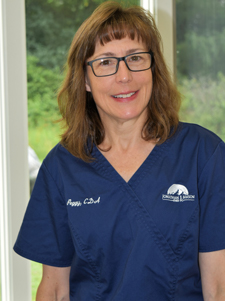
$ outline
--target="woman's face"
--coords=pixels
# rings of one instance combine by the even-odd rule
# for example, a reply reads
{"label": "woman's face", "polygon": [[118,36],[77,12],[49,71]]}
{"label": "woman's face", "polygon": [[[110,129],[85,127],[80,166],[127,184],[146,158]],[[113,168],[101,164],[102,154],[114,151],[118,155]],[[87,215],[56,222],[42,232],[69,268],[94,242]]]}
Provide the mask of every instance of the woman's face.
{"label": "woman's face", "polygon": [[[104,77],[96,77],[93,73],[91,67],[87,66],[86,86],[86,90],[92,93],[95,102],[101,119],[104,126],[108,126],[110,122],[123,123],[127,121],[134,121],[138,120],[143,124],[145,123],[147,116],[147,106],[151,97],[152,87],[152,71],[149,69],[144,71],[136,72],[129,71],[124,61],[120,61],[118,70],[116,74]],[[115,57],[123,57],[129,54],[149,51],[141,41],[135,40],[131,40],[128,36],[120,40],[113,40],[107,43],[103,46],[98,42],[96,43],[95,52],[87,61],[89,61],[100,58]]]}

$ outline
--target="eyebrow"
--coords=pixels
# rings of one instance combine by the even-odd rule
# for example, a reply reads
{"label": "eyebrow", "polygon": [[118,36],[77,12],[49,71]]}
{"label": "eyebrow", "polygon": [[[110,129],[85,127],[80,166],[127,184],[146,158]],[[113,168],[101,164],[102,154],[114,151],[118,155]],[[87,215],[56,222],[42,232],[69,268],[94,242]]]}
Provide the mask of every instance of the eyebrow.
{"label": "eyebrow", "polygon": [[[95,57],[95,59],[103,57],[117,57],[115,53],[109,52],[104,52],[106,53],[102,53]],[[136,49],[128,49],[130,50],[126,51],[126,55],[124,56],[126,56],[133,53],[140,52],[145,52],[145,50],[138,48],[134,48]]]}

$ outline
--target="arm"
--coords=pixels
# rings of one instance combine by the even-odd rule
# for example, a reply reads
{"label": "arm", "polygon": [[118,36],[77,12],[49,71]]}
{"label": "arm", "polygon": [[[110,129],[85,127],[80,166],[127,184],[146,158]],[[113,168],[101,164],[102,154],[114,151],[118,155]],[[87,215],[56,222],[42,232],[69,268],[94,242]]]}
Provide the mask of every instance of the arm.
{"label": "arm", "polygon": [[69,283],[70,267],[62,268],[55,267],[44,265],[43,266],[43,273],[41,282],[38,288],[36,297],[36,301],[68,301],[70,300],[69,293]]}
{"label": "arm", "polygon": [[199,255],[199,262],[201,274],[202,282],[203,296],[205,301],[225,301],[225,250],[220,250],[220,251],[201,253]]}

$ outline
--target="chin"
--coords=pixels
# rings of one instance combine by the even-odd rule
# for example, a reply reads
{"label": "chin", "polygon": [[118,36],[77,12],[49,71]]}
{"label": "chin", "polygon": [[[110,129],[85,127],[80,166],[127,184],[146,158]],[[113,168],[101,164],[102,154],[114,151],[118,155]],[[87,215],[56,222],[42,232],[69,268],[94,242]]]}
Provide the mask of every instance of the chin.
{"label": "chin", "polygon": [[[136,112],[136,114],[132,112],[132,113],[121,115],[120,118],[121,120],[128,121],[141,119],[145,120],[147,119],[142,117],[142,114],[137,114]],[[143,122],[144,124],[144,121]]]}

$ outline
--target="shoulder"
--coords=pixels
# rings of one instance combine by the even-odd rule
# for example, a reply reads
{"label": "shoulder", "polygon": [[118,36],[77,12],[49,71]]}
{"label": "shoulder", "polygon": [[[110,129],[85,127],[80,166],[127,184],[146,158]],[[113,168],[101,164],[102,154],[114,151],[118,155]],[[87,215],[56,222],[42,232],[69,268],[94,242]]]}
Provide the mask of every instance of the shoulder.
{"label": "shoulder", "polygon": [[195,138],[207,141],[215,141],[215,143],[218,143],[222,141],[221,138],[211,131],[201,126],[196,124],[180,122],[178,128],[178,133],[181,133],[187,135],[187,138]]}
{"label": "shoulder", "polygon": [[79,162],[80,160],[71,154],[62,144],[58,143],[47,155],[43,161],[43,163],[47,168],[52,169],[53,169],[62,165],[67,165],[71,164],[75,162]]}
{"label": "shoulder", "polygon": [[57,160],[64,157],[69,159],[72,155],[62,144],[58,143],[55,147],[52,148],[45,158],[43,162],[45,162],[47,164],[54,160]]}
{"label": "shoulder", "polygon": [[202,150],[202,148],[213,151],[217,148],[219,144],[223,144],[223,142],[221,138],[211,131],[197,124],[185,123],[180,122],[179,126],[175,135],[177,143],[184,143],[186,146],[191,148],[195,147],[197,152],[197,150]]}
{"label": "shoulder", "polygon": [[198,162],[199,169],[203,169],[203,168],[211,158],[221,157],[225,156],[225,145],[221,138],[219,138],[216,134],[209,130],[201,126],[195,124],[185,123],[180,123],[178,129],[174,135],[171,139],[171,145],[174,156],[182,157],[184,161],[188,161],[190,163]]}
{"label": "shoulder", "polygon": [[59,143],[50,151],[43,161],[42,166],[42,168],[46,170],[46,172],[52,176],[55,180],[61,178],[67,177],[69,175],[73,175],[82,171],[86,169],[89,169],[90,165],[89,163],[85,162],[81,159],[76,157],[69,152],[63,145]]}

